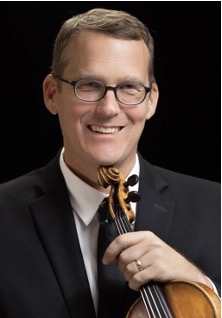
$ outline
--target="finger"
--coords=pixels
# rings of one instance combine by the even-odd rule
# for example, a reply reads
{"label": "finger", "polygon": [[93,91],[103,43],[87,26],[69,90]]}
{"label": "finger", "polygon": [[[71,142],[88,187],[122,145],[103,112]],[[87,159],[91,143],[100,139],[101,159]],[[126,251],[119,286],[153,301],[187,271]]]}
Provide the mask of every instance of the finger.
{"label": "finger", "polygon": [[145,275],[145,271],[140,271],[139,273],[138,271],[135,275],[134,274],[128,282],[129,289],[130,287],[132,290],[139,291],[142,286],[149,283],[151,280],[152,279],[148,279],[146,273]]}
{"label": "finger", "polygon": [[[122,267],[124,267],[124,263],[129,263],[129,258],[133,259],[132,258],[132,254],[131,254],[133,250],[127,251],[127,253],[121,253],[124,251],[129,248],[134,246],[137,244],[141,243],[144,239],[148,232],[145,232],[142,231],[138,232],[132,232],[123,234],[114,239],[112,243],[109,245],[104,255],[103,259],[103,263],[105,264],[109,264],[115,262],[116,262],[116,258],[121,254],[121,260],[123,263]],[[137,255],[134,256],[137,257]]]}
{"label": "finger", "polygon": [[129,282],[133,277],[135,275],[139,272],[144,270],[147,267],[149,267],[148,263],[145,263],[144,258],[140,257],[142,258],[138,258],[126,265],[126,266],[123,272],[124,278]]}
{"label": "finger", "polygon": [[136,261],[132,262],[127,266],[125,271],[124,272],[124,277],[128,282],[129,287],[134,290],[137,291],[144,285],[148,283],[152,280],[153,280],[153,273],[152,268],[148,267],[150,266],[145,267],[144,263],[142,261],[142,257],[140,261],[140,259],[134,260]]}

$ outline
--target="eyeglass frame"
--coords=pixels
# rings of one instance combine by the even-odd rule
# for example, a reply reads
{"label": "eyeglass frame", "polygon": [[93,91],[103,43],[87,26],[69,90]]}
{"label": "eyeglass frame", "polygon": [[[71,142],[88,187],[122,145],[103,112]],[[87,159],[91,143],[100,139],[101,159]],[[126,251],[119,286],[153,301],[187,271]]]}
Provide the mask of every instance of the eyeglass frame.
{"label": "eyeglass frame", "polygon": [[[93,82],[94,81],[99,83],[103,85],[105,89],[103,95],[99,98],[95,100],[91,101],[84,99],[78,96],[75,89],[77,83],[82,80],[86,80],[89,78],[83,78],[76,80],[69,81],[59,76],[52,75],[55,77],[53,78],[59,79],[59,80],[72,86],[73,86],[73,90],[76,97],[80,100],[87,102],[96,102],[102,99],[103,99],[107,92],[109,90],[113,91],[116,99],[118,102],[127,106],[135,106],[141,104],[145,99],[147,95],[152,89],[152,83],[150,87],[146,87],[146,86],[142,84],[138,84],[141,85],[145,90],[144,95],[143,100],[137,103],[125,103],[119,100],[119,99],[116,92],[119,87],[126,84],[133,84],[133,82],[130,82],[122,83],[114,87],[105,85],[103,82],[96,80],[93,79]],[[88,79],[91,80],[92,80],[92,79]]]}

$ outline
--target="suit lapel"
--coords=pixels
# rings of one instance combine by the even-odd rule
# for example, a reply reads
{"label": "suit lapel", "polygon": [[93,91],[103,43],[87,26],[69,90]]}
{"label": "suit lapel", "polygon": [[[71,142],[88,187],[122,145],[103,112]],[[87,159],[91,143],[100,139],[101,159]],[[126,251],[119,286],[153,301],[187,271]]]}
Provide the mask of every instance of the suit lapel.
{"label": "suit lapel", "polygon": [[44,195],[37,200],[31,203],[30,207],[38,232],[42,244],[56,277],[60,289],[69,310],[71,317],[80,317],[82,318],[95,317],[94,308],[90,290],[81,252],[76,229],[71,207],[63,178],[59,168],[57,159],[55,173],[51,173],[45,172],[46,180],[48,180],[47,176],[53,178],[51,183],[45,195]]}
{"label": "suit lapel", "polygon": [[175,202],[163,194],[163,190],[168,187],[167,183],[155,169],[150,164],[146,163],[140,158],[141,172],[139,191],[142,199],[138,202],[137,209],[137,214],[136,219],[135,230],[147,230],[152,231],[163,240],[166,241],[169,234],[174,213]]}

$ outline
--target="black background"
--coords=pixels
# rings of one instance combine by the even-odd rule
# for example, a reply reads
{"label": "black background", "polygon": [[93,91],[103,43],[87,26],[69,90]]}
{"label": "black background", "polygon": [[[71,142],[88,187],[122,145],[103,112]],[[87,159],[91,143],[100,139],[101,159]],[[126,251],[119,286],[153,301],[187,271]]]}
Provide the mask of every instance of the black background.
{"label": "black background", "polygon": [[101,7],[125,10],[141,19],[150,29],[155,41],[155,73],[160,93],[160,98],[155,116],[147,122],[144,133],[139,144],[139,149],[145,158],[152,163],[176,171],[220,182],[220,136],[221,103],[220,96],[221,79],[220,75],[221,47],[220,19],[221,9],[220,1],[180,1],[174,2],[131,1],[103,1],[96,2],[92,1],[8,2],[0,1],[1,51],[1,91],[0,140],[1,144],[0,165],[0,182],[6,181],[47,163],[56,153],[62,144],[62,140],[57,118],[49,113],[44,106],[42,94],[42,82],[44,78],[50,71],[52,47],[56,35],[63,21],[73,15],[95,7]]}

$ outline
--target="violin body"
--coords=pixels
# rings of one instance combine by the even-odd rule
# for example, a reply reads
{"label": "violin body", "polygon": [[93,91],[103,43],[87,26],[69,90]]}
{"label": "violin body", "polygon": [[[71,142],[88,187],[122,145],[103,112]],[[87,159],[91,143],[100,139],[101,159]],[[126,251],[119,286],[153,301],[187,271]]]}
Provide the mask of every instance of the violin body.
{"label": "violin body", "polygon": [[[202,284],[189,281],[180,281],[176,280],[162,285],[162,291],[163,293],[173,318],[221,318],[221,305],[220,298],[214,293],[212,289]],[[127,314],[126,318],[149,318],[142,298],[139,298],[132,306]]]}

